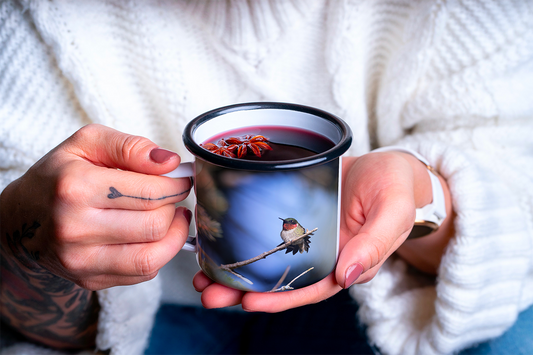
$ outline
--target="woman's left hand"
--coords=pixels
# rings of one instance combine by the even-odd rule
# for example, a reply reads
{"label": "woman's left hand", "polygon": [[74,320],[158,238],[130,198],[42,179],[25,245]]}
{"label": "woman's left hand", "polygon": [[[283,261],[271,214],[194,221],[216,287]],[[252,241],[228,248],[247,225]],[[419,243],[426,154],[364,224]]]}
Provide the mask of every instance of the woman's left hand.
{"label": "woman's left hand", "polygon": [[239,291],[213,282],[201,270],[194,276],[193,285],[198,292],[202,292],[202,304],[207,308],[218,308],[241,304],[245,311],[277,312],[321,301],[352,285],[370,281],[390,255],[396,251],[409,262],[423,271],[435,273],[440,262],[440,258],[451,233],[451,212],[449,191],[445,182],[441,177],[449,216],[438,231],[426,237],[405,242],[412,228],[416,209],[432,202],[431,182],[425,166],[413,156],[399,152],[368,153],[360,157],[343,157],[342,192],[339,256],[336,269],[324,279],[312,285],[299,289],[277,293],[259,293]]}

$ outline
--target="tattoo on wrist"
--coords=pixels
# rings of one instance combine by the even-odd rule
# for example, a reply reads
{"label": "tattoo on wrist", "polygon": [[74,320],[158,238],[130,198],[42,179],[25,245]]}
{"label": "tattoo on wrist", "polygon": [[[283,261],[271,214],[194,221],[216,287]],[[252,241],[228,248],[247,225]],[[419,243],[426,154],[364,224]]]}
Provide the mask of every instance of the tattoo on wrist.
{"label": "tattoo on wrist", "polygon": [[5,244],[0,245],[1,258],[0,263],[2,278],[0,289],[0,295],[2,307],[2,321],[25,334],[35,335],[40,338],[74,346],[81,344],[90,344],[94,339],[95,326],[98,318],[99,307],[95,293],[81,288],[72,282],[51,273],[37,262],[40,256],[38,251],[29,251],[22,243],[24,239],[33,239],[37,230],[41,225],[35,221],[31,226],[23,225],[20,231],[16,230],[10,235],[6,233]]}
{"label": "tattoo on wrist", "polygon": [[109,188],[110,192],[107,196],[110,199],[115,199],[120,197],[124,197],[136,199],[154,201],[158,200],[162,200],[168,198],[179,196],[187,193],[189,190],[184,191],[176,194],[165,196],[164,196],[157,198],[149,198],[136,196],[124,195],[117,190],[116,188],[112,187]]}

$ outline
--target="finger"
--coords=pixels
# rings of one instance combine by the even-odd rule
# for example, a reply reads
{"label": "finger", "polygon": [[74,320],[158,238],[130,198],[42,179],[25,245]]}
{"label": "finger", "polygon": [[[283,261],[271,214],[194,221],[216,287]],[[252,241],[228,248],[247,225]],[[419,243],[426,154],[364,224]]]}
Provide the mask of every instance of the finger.
{"label": "finger", "polygon": [[201,301],[203,306],[208,309],[219,308],[227,307],[236,305],[240,303],[243,296],[244,292],[239,290],[233,289],[217,283],[213,283],[206,287],[203,292],[201,296]]}
{"label": "finger", "polygon": [[[83,236],[75,236],[75,242],[80,244],[91,245],[127,244],[136,243],[146,243],[158,241],[165,237],[169,231],[174,218],[176,208],[174,204],[169,204],[150,211],[136,211],[107,209],[103,210],[99,209],[95,209],[86,214],[85,218],[88,223],[87,227],[83,228]],[[74,225],[67,219],[59,222],[66,228],[70,225]],[[75,232],[64,231],[63,235],[76,235]]]}
{"label": "finger", "polygon": [[174,217],[166,235],[161,240],[147,243],[121,244],[114,244],[95,247],[95,251],[89,259],[89,263],[85,267],[93,274],[105,274],[127,276],[143,276],[150,275],[159,270],[175,256],[180,251],[188,236],[190,212],[185,207],[180,207],[176,209]]}
{"label": "finger", "polygon": [[97,165],[108,167],[117,168],[146,174],[157,175],[168,173],[177,167],[180,162],[179,156],[175,153],[159,148],[157,145],[146,138],[123,133],[108,127],[96,124],[90,124],[82,128],[72,135],[64,144],[70,152],[92,162]]}
{"label": "finger", "polygon": [[87,164],[83,161],[70,162],[68,167],[59,179],[56,189],[59,202],[70,209],[74,207],[84,207],[125,209],[134,210],[148,210],[157,208],[166,204],[171,204],[179,202],[186,198],[192,186],[189,178],[174,179],[166,177],[141,174],[133,172],[110,169],[104,169]]}
{"label": "finger", "polygon": [[300,289],[277,293],[246,293],[242,299],[242,306],[244,310],[256,312],[258,311],[271,313],[284,311],[288,309],[299,307],[304,305],[317,303],[334,295],[342,289],[336,282],[334,274],[332,273],[322,280],[312,285]]}
{"label": "finger", "polygon": [[[342,260],[338,257],[342,264],[337,266],[336,273],[337,282],[344,288],[347,288],[354,284],[363,284],[373,279],[383,264],[403,243],[403,239],[399,238],[393,243],[390,248],[386,248],[386,252],[380,252],[379,257],[376,257],[377,263],[360,261],[365,258],[362,256],[355,256],[352,258],[345,258],[349,261]],[[349,241],[341,252],[343,256],[358,252],[363,255],[365,254],[369,255],[377,252],[377,247],[371,236],[360,234]]]}
{"label": "finger", "polygon": [[193,278],[193,285],[196,291],[199,292],[203,292],[207,287],[213,283],[213,281],[206,275],[205,275],[201,270],[197,272]]}
{"label": "finger", "polygon": [[137,284],[151,280],[157,276],[158,272],[149,275],[143,276],[126,276],[108,275],[104,275],[90,276],[83,280],[71,280],[79,286],[85,289],[93,291],[97,291],[108,288],[118,286],[127,286]]}
{"label": "finger", "polygon": [[[354,282],[361,283],[368,281],[373,277],[382,264],[406,239],[412,227],[414,219],[414,201],[396,195],[386,201],[377,201],[357,234],[348,241],[340,253],[335,273],[338,284],[345,288],[351,286]],[[349,233],[344,225],[341,229],[341,233]]]}
{"label": "finger", "polygon": [[85,192],[90,195],[88,203],[91,207],[98,208],[109,208],[135,210],[149,210],[157,208],[166,204],[172,204],[180,202],[187,197],[192,187],[190,178],[171,179],[167,177],[146,175],[132,172],[113,170],[107,170],[104,174],[98,169],[92,169],[82,177],[71,176],[78,181],[83,181],[82,186],[92,192]]}

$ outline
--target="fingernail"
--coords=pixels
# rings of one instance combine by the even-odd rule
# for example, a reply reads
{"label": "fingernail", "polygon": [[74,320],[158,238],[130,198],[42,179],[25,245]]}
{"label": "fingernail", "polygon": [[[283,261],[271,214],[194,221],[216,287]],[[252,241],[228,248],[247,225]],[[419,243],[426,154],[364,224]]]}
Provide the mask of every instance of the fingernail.
{"label": "fingernail", "polygon": [[359,278],[362,273],[364,269],[363,265],[360,263],[356,263],[352,265],[346,270],[345,277],[345,283],[343,287],[345,289],[349,287],[354,284],[357,279]]}
{"label": "fingernail", "polygon": [[184,209],[183,214],[186,219],[188,223],[189,224],[190,224],[192,217],[192,212],[188,209]]}
{"label": "fingernail", "polygon": [[164,163],[169,160],[173,157],[178,155],[176,153],[165,149],[159,148],[154,148],[150,153],[150,157],[153,162],[161,164]]}

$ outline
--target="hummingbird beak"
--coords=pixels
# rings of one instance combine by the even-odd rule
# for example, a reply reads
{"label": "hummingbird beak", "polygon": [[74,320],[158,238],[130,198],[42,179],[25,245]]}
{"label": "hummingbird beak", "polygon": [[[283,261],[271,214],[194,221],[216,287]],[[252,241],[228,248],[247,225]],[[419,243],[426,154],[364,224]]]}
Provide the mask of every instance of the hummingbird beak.
{"label": "hummingbird beak", "polygon": [[280,220],[285,221],[283,218],[278,217]]}

